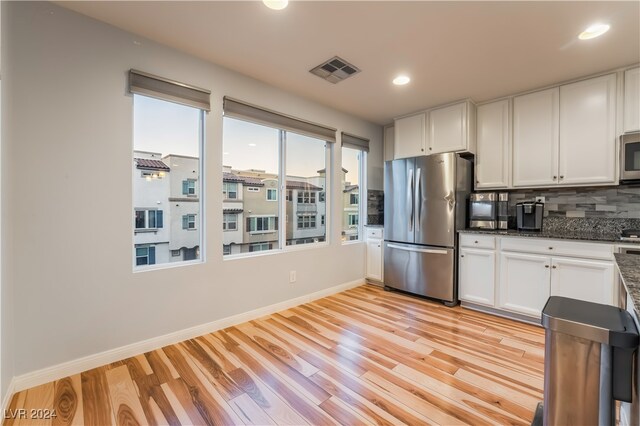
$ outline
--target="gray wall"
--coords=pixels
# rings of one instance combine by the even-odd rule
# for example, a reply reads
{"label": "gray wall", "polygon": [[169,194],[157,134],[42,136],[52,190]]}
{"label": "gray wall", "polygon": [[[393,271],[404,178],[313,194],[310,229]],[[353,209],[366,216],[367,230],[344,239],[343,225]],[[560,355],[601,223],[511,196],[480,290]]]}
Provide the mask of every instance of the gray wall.
{"label": "gray wall", "polygon": [[[2,294],[14,303],[15,335],[3,335],[15,349],[15,375],[19,375],[56,364],[208,322],[364,277],[364,244],[340,245],[340,220],[332,220],[330,247],[228,261],[222,261],[222,151],[222,97],[226,95],[371,139],[369,188],[382,189],[382,128],[290,94],[257,81],[47,3],[3,2],[3,39],[12,43],[3,47],[5,71],[2,82],[9,88],[2,95],[3,119],[9,139],[3,157],[3,249],[3,283],[14,283],[15,294]],[[207,260],[205,264],[134,274],[131,269],[132,231],[131,216],[132,98],[126,94],[126,74],[131,67],[211,89],[212,112],[206,116],[205,196]],[[340,201],[340,149],[333,150],[333,200]],[[3,380],[10,373],[11,353],[3,354]],[[332,203],[333,219],[340,218],[341,202]],[[287,278],[291,269],[297,270],[297,284],[290,285]],[[11,311],[3,308],[3,316],[11,317]]]}

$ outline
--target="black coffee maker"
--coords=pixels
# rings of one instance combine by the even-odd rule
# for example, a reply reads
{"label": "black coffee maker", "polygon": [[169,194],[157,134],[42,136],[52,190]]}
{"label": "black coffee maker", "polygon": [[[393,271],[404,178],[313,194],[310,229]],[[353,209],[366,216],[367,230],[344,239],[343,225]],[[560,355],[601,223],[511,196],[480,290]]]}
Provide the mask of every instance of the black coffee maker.
{"label": "black coffee maker", "polygon": [[544,203],[533,201],[517,202],[516,207],[517,229],[525,231],[542,231],[542,224],[544,207]]}

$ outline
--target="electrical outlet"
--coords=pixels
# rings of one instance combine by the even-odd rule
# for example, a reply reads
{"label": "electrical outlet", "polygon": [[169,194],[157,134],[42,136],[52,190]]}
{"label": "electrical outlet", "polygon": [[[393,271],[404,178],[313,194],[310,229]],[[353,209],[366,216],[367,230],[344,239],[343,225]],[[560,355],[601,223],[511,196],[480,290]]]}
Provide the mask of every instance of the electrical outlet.
{"label": "electrical outlet", "polygon": [[289,278],[290,283],[295,283],[297,279],[296,275],[296,271],[295,270],[291,270],[293,271],[290,271]]}
{"label": "electrical outlet", "polygon": [[536,203],[537,202],[545,203],[545,197],[543,196],[537,196],[535,199]]}

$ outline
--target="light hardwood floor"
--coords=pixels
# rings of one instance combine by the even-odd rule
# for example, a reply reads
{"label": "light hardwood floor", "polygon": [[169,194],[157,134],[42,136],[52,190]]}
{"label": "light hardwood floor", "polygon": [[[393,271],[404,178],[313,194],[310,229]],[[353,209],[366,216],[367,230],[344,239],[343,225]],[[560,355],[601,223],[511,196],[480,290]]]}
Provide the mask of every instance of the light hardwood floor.
{"label": "light hardwood floor", "polygon": [[253,321],[85,372],[18,393],[12,399],[9,409],[55,409],[57,416],[54,420],[5,420],[4,425],[43,424],[107,425],[112,424],[218,424],[284,424],[288,425],[369,424],[397,425],[450,424],[530,424],[536,404],[542,399],[544,334],[541,328],[479,313],[458,307],[451,309],[438,304],[365,285],[348,291]]}

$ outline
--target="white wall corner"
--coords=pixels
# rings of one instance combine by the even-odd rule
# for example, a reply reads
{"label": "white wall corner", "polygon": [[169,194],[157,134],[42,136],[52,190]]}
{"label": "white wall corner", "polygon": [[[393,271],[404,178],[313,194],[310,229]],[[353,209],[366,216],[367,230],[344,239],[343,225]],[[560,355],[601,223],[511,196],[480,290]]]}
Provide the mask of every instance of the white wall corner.
{"label": "white wall corner", "polygon": [[189,328],[117,348],[80,358],[14,377],[5,398],[10,402],[10,396],[14,393],[108,364],[190,339],[249,321],[303,304],[365,284],[364,278],[331,287],[312,293],[260,308]]}

